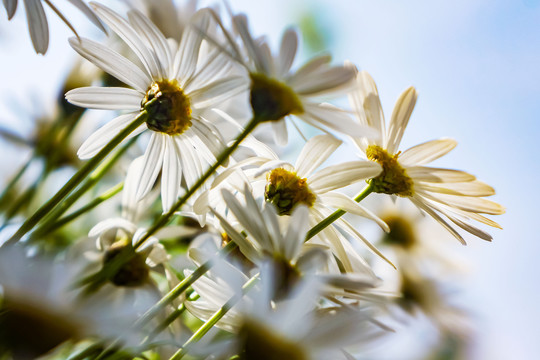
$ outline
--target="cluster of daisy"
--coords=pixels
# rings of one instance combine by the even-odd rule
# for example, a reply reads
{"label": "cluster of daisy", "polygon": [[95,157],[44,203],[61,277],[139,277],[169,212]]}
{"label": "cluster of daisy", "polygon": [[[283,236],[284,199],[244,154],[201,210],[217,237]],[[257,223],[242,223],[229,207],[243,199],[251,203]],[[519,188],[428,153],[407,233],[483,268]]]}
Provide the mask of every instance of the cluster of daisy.
{"label": "cluster of daisy", "polygon": [[[129,2],[130,7],[124,16],[102,4],[71,0],[92,22],[109,33],[105,44],[76,35],[68,43],[83,58],[65,82],[57,116],[38,127],[30,142],[34,155],[1,193],[3,222],[0,252],[0,350],[15,360],[45,356],[76,359],[142,358],[261,359],[353,359],[353,355],[394,330],[388,324],[398,306],[408,311],[417,306],[446,330],[456,312],[440,313],[446,300],[416,262],[419,243],[405,216],[416,210],[427,215],[464,244],[463,231],[486,241],[493,238],[476,223],[500,227],[485,215],[504,214],[504,207],[485,198],[495,193],[493,188],[463,171],[426,166],[454,149],[457,141],[446,138],[429,141],[401,152],[400,144],[418,97],[413,86],[400,95],[387,125],[375,83],[366,71],[359,72],[353,64],[332,65],[330,55],[319,55],[299,66],[294,63],[300,38],[296,29],[285,30],[277,53],[272,51],[267,39],[251,33],[246,15],[210,8],[200,8],[195,0],[179,7],[171,0]],[[24,0],[34,50],[44,55],[48,45],[48,28],[41,0]],[[108,110],[106,123],[84,139],[75,154],[70,152],[78,128],[91,126],[86,109]],[[68,164],[74,173],[55,194],[37,206],[40,185]],[[366,198],[408,200],[417,210],[401,208],[395,215],[360,204]],[[38,157],[44,165],[36,182],[25,190],[19,180]],[[399,286],[389,290],[373,266],[378,261],[397,275]],[[385,234],[379,247],[362,229],[375,223]],[[357,149],[358,158],[341,162],[337,150],[350,145]],[[9,19],[16,13],[17,1],[3,0]],[[302,148],[293,163],[287,147],[290,142]],[[43,0],[69,27],[73,27],[50,1]],[[348,95],[351,110],[335,106]],[[360,183],[365,187],[355,197],[348,194]],[[95,190],[116,181],[115,185],[99,195]]]}

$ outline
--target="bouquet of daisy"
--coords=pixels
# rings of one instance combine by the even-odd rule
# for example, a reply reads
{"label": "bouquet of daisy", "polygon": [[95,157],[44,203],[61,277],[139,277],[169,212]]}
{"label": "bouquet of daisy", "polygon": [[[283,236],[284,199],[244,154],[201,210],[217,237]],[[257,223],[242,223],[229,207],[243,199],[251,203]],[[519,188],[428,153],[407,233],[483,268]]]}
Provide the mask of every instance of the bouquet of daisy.
{"label": "bouquet of daisy", "polygon": [[[46,54],[50,36],[44,6],[49,7],[75,34],[68,42],[80,57],[64,83],[53,113],[37,120],[29,139],[2,131],[7,140],[31,147],[31,157],[9,177],[0,196],[0,359],[293,359],[352,359],[364,356],[376,345],[387,343],[406,329],[410,316],[422,312],[440,332],[441,342],[457,351],[470,330],[465,311],[453,305],[444,290],[445,275],[459,268],[445,257],[438,240],[446,232],[465,245],[464,233],[489,241],[493,239],[482,226],[501,227],[487,216],[505,213],[502,206],[485,198],[495,194],[494,189],[465,171],[429,166],[431,162],[449,153],[458,143],[450,138],[433,139],[404,150],[399,147],[419,95],[413,86],[399,96],[387,123],[374,79],[352,63],[334,64],[327,52],[298,64],[299,32],[293,28],[285,30],[276,51],[265,38],[251,32],[247,17],[228,6],[201,7],[196,0],[178,4],[171,0],[143,0],[112,4],[118,11],[98,2],[69,1],[105,34],[96,41],[80,36],[59,7],[48,0],[23,0],[30,36],[36,53]],[[17,13],[18,0],[3,0],[9,20]]]}

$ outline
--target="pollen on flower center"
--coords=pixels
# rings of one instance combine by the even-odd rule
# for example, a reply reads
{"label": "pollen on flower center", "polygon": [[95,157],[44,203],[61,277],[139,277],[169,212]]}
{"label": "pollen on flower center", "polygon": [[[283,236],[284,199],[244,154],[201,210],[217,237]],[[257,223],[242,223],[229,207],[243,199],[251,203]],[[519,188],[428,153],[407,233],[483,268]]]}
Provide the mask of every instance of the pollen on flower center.
{"label": "pollen on flower center", "polygon": [[118,269],[110,279],[113,284],[117,286],[133,287],[142,286],[149,278],[149,269],[146,264],[146,260],[144,256],[136,252],[131,247],[126,241],[118,241],[111,246],[105,253],[103,264],[106,265],[114,261],[122,251],[126,250],[130,247],[132,252],[130,259]]}
{"label": "pollen on flower center", "polygon": [[[154,131],[161,132],[171,135],[179,135],[186,131],[191,125],[191,112],[190,99],[186,96],[176,80],[169,80],[165,79],[153,83],[147,91],[145,96],[141,104],[142,109],[148,110],[149,116],[147,121],[146,121],[148,128]],[[153,103],[149,101],[156,99]]]}
{"label": "pollen on flower center", "polygon": [[377,162],[382,166],[383,170],[381,174],[375,178],[368,180],[372,187],[374,192],[397,195],[404,197],[409,197],[413,195],[413,181],[407,174],[404,168],[399,163],[397,160],[399,153],[395,155],[390,155],[387,151],[376,145],[372,145],[367,148],[366,153],[369,160]]}
{"label": "pollen on flower center", "polygon": [[251,83],[251,91],[250,98],[251,104],[255,117],[262,121],[277,121],[290,114],[302,114],[304,111],[301,101],[293,90],[286,84],[258,73],[250,73]]}
{"label": "pollen on flower center", "polygon": [[316,199],[316,195],[312,193],[307,184],[306,178],[301,178],[296,175],[296,173],[288,171],[282,168],[277,168],[267,173],[267,184],[265,188],[265,200],[275,205],[279,215],[290,215],[294,207],[298,204],[303,204],[309,207],[313,206]]}

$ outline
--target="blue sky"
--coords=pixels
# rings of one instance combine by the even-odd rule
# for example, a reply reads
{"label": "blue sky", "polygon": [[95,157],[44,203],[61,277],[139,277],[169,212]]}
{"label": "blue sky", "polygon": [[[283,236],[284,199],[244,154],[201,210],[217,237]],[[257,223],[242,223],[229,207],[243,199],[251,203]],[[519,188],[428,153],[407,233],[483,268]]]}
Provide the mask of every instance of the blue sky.
{"label": "blue sky", "polygon": [[[459,140],[459,145],[450,155],[439,161],[437,165],[467,170],[495,187],[498,193],[493,199],[507,206],[507,213],[498,219],[505,229],[501,231],[493,230],[495,241],[490,244],[469,238],[469,247],[459,250],[473,265],[473,272],[464,285],[464,297],[478,317],[479,340],[473,354],[479,359],[533,358],[540,355],[540,344],[537,340],[540,317],[540,282],[537,277],[536,263],[540,248],[540,237],[531,224],[537,221],[539,198],[537,186],[540,179],[540,163],[536,157],[540,131],[540,1],[528,0],[384,1],[339,0],[335,1],[266,1],[230,0],[234,10],[248,13],[252,27],[257,34],[267,33],[275,44],[285,26],[294,23],[302,11],[313,9],[331,31],[333,53],[336,63],[349,59],[372,75],[377,83],[387,118],[400,91],[413,84],[421,94],[403,141],[403,148],[431,139],[446,136]],[[7,103],[13,99],[36,98],[44,105],[56,95],[57,81],[68,69],[74,55],[65,40],[70,34],[57,18],[51,20],[52,41],[47,57],[38,57],[33,53],[20,10],[13,23],[6,24],[4,11],[0,11],[0,77],[4,84],[0,90],[0,121],[10,122],[15,121]],[[93,31],[77,13],[73,13],[82,33],[90,36]]]}

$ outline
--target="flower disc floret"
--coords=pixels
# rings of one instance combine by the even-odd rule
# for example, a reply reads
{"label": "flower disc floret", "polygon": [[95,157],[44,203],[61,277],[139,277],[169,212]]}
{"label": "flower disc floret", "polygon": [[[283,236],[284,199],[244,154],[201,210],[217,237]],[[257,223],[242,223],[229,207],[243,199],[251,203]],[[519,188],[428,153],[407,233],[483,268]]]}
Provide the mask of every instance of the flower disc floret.
{"label": "flower disc floret", "polygon": [[118,241],[111,246],[105,253],[103,262],[105,266],[116,260],[119,254],[124,251],[132,251],[132,253],[129,260],[122,265],[110,279],[113,284],[117,286],[130,287],[137,287],[145,284],[149,278],[149,269],[146,263],[146,259],[142,254],[135,252],[131,245],[125,241]]}
{"label": "flower disc floret", "polygon": [[265,200],[275,205],[279,215],[290,215],[294,207],[298,204],[303,204],[309,207],[312,207],[316,199],[316,195],[312,193],[307,184],[307,178],[300,178],[295,172],[291,172],[281,168],[277,168],[267,173],[267,184],[265,188]]}
{"label": "flower disc floret", "polygon": [[374,192],[407,197],[414,195],[413,188],[413,181],[407,174],[404,168],[399,163],[397,160],[399,154],[391,155],[384,149],[376,145],[372,145],[367,148],[366,153],[368,159],[377,162],[382,166],[383,170],[381,174],[375,178],[368,180],[372,187]]}
{"label": "flower disc floret", "polygon": [[289,86],[282,82],[258,73],[250,73],[251,85],[250,101],[255,117],[262,121],[277,121],[290,114],[299,115],[303,113],[304,109],[300,100],[297,95]]}
{"label": "flower disc floret", "polygon": [[191,125],[191,116],[192,112],[189,98],[185,94],[176,80],[169,80],[165,79],[153,83],[147,91],[145,96],[141,104],[142,109],[147,110],[149,114],[148,120],[146,122],[149,129],[157,132],[161,132],[170,135],[178,135],[184,133]]}

